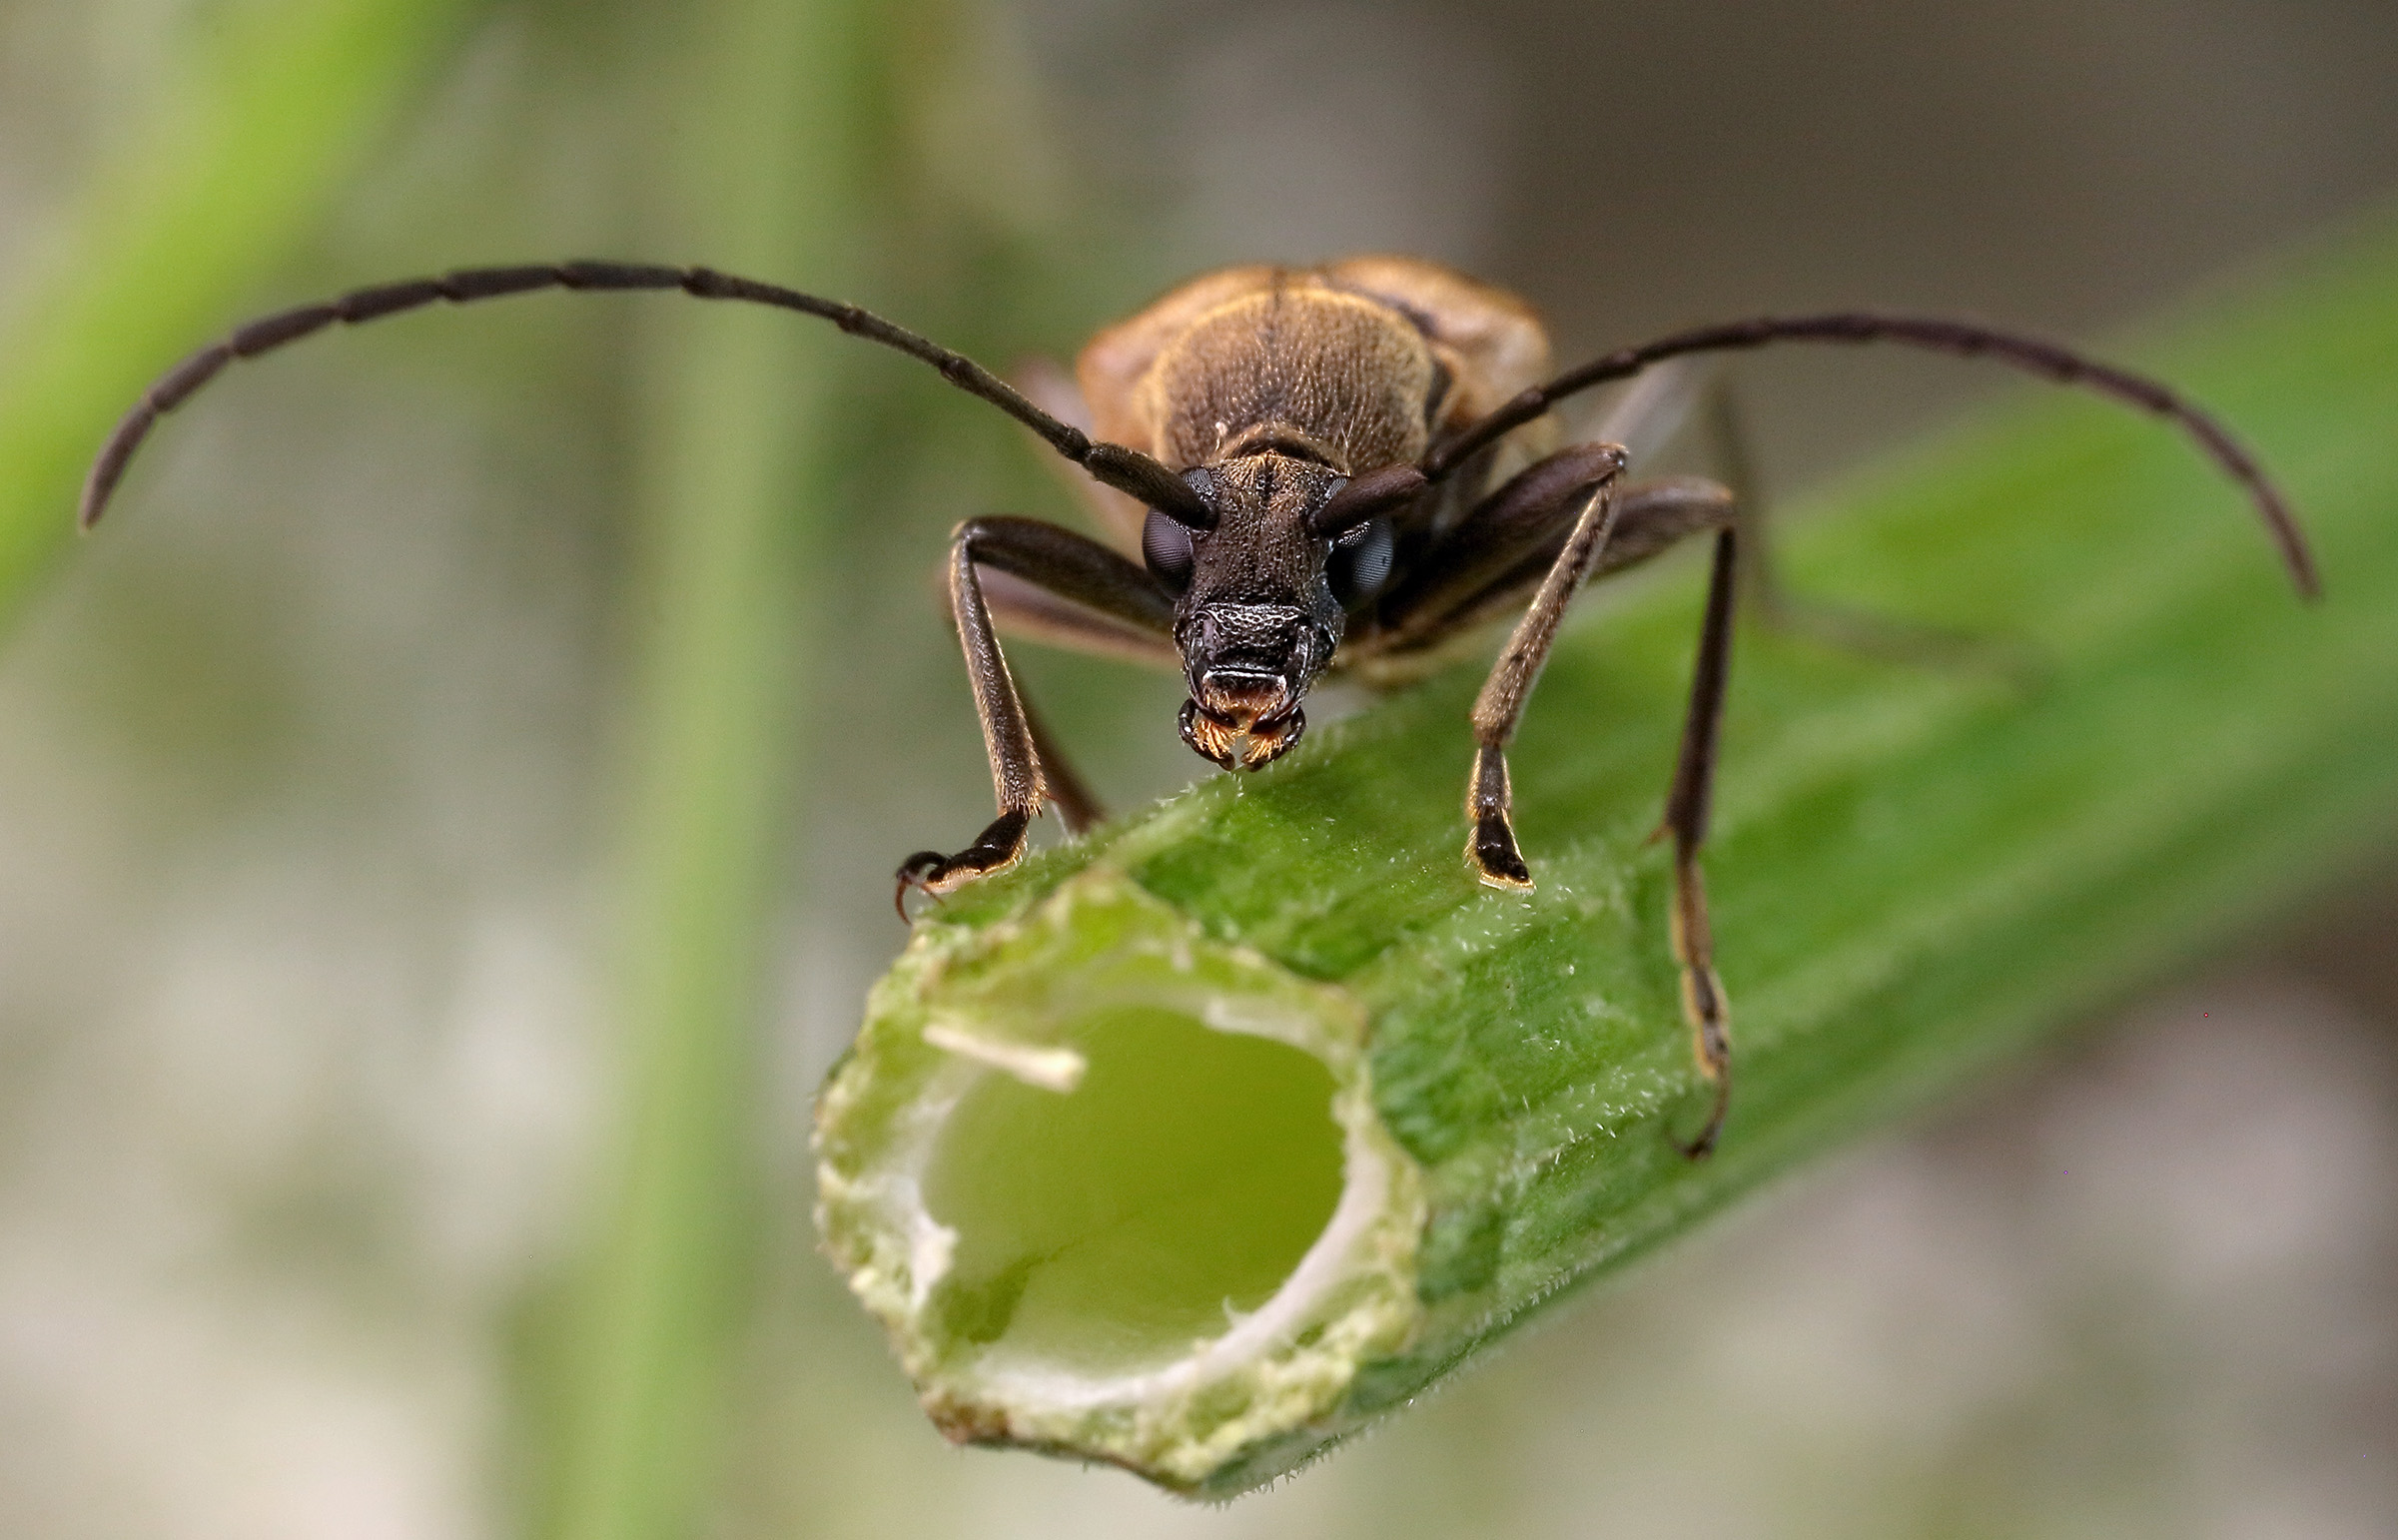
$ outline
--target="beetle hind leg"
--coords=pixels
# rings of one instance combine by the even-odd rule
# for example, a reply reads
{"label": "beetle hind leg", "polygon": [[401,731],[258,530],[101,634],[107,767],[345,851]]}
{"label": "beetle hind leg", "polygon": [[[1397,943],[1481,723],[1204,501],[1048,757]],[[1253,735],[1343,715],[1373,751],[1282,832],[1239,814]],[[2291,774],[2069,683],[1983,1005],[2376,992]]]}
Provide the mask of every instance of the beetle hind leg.
{"label": "beetle hind leg", "polygon": [[1728,1113],[1731,1090],[1731,1051],[1729,1003],[1712,962],[1712,946],[1703,876],[1695,860],[1677,853],[1674,875],[1675,890],[1671,924],[1673,949],[1682,972],[1681,991],[1684,1014],[1693,1031],[1694,1057],[1701,1073],[1715,1088],[1709,1116],[1699,1135],[1687,1143],[1676,1141],[1685,1155],[1696,1160],[1712,1153]]}
{"label": "beetle hind leg", "polygon": [[1712,1107],[1701,1133],[1680,1148],[1687,1156],[1698,1159],[1713,1152],[1728,1112],[1731,1086],[1730,1006],[1713,963],[1712,930],[1699,854],[1707,833],[1728,675],[1738,580],[1739,534],[1729,525],[1716,533],[1708,595],[1679,755],[1659,835],[1671,837],[1674,849],[1671,939],[1680,970],[1683,1009],[1694,1035],[1694,1054],[1701,1073],[1715,1087]]}

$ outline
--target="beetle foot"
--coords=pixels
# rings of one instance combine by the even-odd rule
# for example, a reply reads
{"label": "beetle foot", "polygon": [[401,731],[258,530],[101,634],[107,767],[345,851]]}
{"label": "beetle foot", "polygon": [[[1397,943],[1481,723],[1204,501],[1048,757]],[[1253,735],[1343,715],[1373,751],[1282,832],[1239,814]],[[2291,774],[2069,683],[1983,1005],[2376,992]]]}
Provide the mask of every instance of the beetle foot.
{"label": "beetle foot", "polygon": [[1505,890],[1530,891],[1535,884],[1518,847],[1510,819],[1511,789],[1502,746],[1486,743],[1478,747],[1466,802],[1466,814],[1473,827],[1465,853],[1481,884]]}
{"label": "beetle foot", "polygon": [[1731,1091],[1728,1063],[1708,1078],[1713,1082],[1714,1094],[1707,1121],[1698,1135],[1688,1143],[1674,1137],[1673,1142],[1684,1156],[1694,1161],[1706,1158],[1715,1150],[1726,1119]]}
{"label": "beetle foot", "polygon": [[905,901],[910,890],[921,890],[938,901],[941,896],[970,881],[1002,871],[1016,864],[1025,853],[1030,815],[1021,811],[1004,813],[988,826],[972,845],[952,856],[929,850],[913,854],[902,863],[896,874],[895,907],[903,921],[910,920]]}
{"label": "beetle foot", "polygon": [[1481,883],[1494,888],[1521,891],[1530,890],[1534,885],[1528,867],[1520,853],[1508,817],[1502,812],[1489,812],[1476,817],[1474,832],[1468,847],[1468,856]]}
{"label": "beetle foot", "polygon": [[1704,961],[1685,960],[1682,972],[1683,1006],[1694,1033],[1694,1055],[1700,1073],[1715,1090],[1707,1123],[1693,1141],[1675,1141],[1686,1156],[1694,1160],[1706,1157],[1714,1149],[1727,1116],[1731,1089],[1731,1047],[1729,1031],[1729,1006],[1720,980],[1711,964]]}

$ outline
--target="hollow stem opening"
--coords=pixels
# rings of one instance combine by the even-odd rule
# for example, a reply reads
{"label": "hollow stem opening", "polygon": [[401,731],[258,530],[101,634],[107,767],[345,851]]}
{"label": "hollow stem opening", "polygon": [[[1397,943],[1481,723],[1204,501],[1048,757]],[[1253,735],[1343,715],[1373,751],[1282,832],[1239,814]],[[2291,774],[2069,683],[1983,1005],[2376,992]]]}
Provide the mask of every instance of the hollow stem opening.
{"label": "hollow stem opening", "polygon": [[1331,1219],[1342,1189],[1343,1154],[1331,1073],[1318,1058],[1270,1039],[1212,1030],[1188,1015],[1124,1008],[1081,1019],[1060,1036],[1086,1067],[1070,1091],[993,1068],[982,1072],[946,1120],[924,1182],[924,1203],[933,1220],[955,1233],[949,1268],[932,1300],[943,1330],[959,1348],[981,1348],[991,1369],[1040,1367],[1102,1376],[1158,1369],[1238,1325],[1282,1286]]}
{"label": "hollow stem opening", "polygon": [[1382,1126],[1369,1081],[1363,1010],[1345,990],[1300,979],[1254,953],[1212,942],[1118,873],[1096,869],[1068,882],[1017,920],[976,929],[928,924],[870,1004],[869,1025],[818,1103],[819,1219],[829,1251],[888,1330],[938,1426],[959,1441],[1016,1443],[1123,1464],[1173,1488],[1193,1491],[1339,1414],[1361,1367],[1406,1348],[1423,1317],[1413,1282],[1425,1211],[1420,1170]]}

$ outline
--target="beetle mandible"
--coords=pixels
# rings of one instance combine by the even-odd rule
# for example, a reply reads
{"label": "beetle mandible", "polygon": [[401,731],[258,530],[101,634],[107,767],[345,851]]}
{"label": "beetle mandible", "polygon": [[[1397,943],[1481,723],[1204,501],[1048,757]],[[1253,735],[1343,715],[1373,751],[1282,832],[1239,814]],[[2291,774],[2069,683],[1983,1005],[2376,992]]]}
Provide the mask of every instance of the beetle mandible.
{"label": "beetle mandible", "polygon": [[982,366],[857,307],[712,270],[597,261],[476,269],[365,289],[256,320],[187,358],[146,390],[97,455],[82,495],[82,524],[95,523],[149,429],[224,368],[339,324],[549,289],[607,292],[664,290],[803,313],[933,366],[953,385],[1009,413],[1090,475],[1109,543],[1026,517],[977,517],[954,530],[947,583],[995,781],[998,817],[961,851],[917,853],[899,868],[899,888],[943,892],[1020,860],[1032,819],[1053,802],[1078,832],[1099,810],[1026,704],[997,641],[999,627],[1156,658],[1181,668],[1189,687],[1180,729],[1195,752],[1234,772],[1263,767],[1300,741],[1306,692],[1328,669],[1401,679],[1462,632],[1518,614],[1470,715],[1477,750],[1466,793],[1467,864],[1483,884],[1524,891],[1533,881],[1512,829],[1506,752],[1567,607],[1583,585],[1699,534],[1712,537],[1711,571],[1681,743],[1659,831],[1673,842],[1671,936],[1699,1069],[1715,1091],[1707,1122],[1685,1154],[1712,1151],[1730,1105],[1729,1005],[1715,969],[1701,867],[1742,566],[1758,566],[1754,526],[1734,488],[1694,477],[1627,482],[1628,450],[1614,442],[1543,443],[1549,412],[1567,398],[1674,359],[1783,342],[1890,343],[1999,362],[2167,417],[2249,495],[2303,596],[2320,587],[2304,534],[2255,459],[2215,420],[2158,383],[2051,343],[1962,320],[1856,312],[1755,319],[1683,331],[1550,376],[1546,333],[1524,302],[1435,264],[1402,257],[1359,257],[1314,268],[1237,267],[1194,279],[1090,343],[1077,370],[1087,426],[1046,409]]}

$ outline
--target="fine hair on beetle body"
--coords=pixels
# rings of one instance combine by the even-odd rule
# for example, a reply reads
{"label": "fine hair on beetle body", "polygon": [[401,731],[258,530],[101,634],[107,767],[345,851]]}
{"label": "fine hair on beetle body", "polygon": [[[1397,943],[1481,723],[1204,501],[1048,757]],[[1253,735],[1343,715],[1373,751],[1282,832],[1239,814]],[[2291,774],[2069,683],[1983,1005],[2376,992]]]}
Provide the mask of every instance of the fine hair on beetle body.
{"label": "fine hair on beetle body", "polygon": [[954,530],[945,578],[993,773],[998,816],[962,850],[918,852],[898,869],[899,892],[943,893],[1020,860],[1032,820],[1053,803],[1074,832],[1102,814],[1015,682],[997,637],[1004,630],[1173,667],[1187,682],[1180,732],[1196,753],[1230,771],[1260,769],[1301,741],[1306,694],[1329,671],[1394,684],[1432,667],[1461,635],[1514,619],[1469,717],[1477,749],[1465,796],[1467,869],[1484,885],[1523,892],[1534,883],[1513,831],[1506,753],[1568,606],[1585,583],[1704,536],[1711,561],[1681,739],[1658,833],[1672,843],[1670,935],[1698,1069],[1713,1097],[1686,1155],[1713,1150],[1731,1104],[1730,1006],[1716,970],[1701,866],[1738,602],[1747,594],[1767,619],[1817,619],[1819,632],[1871,650],[1938,656],[1943,635],[1799,605],[1771,580],[1724,395],[1652,374],[1608,421],[1635,442],[1695,408],[1723,440],[1730,484],[1691,476],[1628,481],[1633,451],[1606,436],[1558,444],[1550,411],[1569,397],[1685,358],[1786,342],[1887,343],[1998,362],[2167,418],[2250,497],[2302,596],[2317,594],[2315,563],[2295,519],[2256,461],[2217,421],[2157,382],[2024,335],[1946,318],[1842,312],[1700,326],[1552,374],[1546,331],[1524,302],[1429,261],[1362,256],[1313,268],[1242,266],[1199,276],[1093,339],[1077,362],[1077,399],[1041,404],[980,365],[858,307],[708,269],[594,261],[474,269],[369,288],[253,321],[176,365],[135,403],[97,455],[82,495],[82,522],[96,522],[148,431],[224,368],[338,325],[539,291],[667,291],[800,313],[916,359],[1018,420],[1087,474],[1101,539],[1028,517],[976,517]]}

